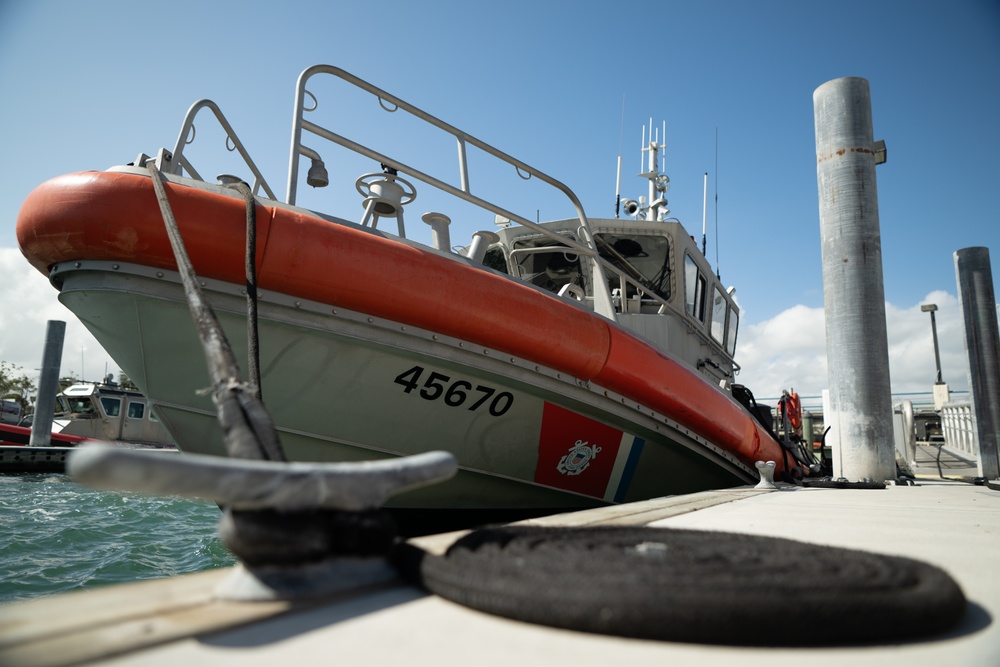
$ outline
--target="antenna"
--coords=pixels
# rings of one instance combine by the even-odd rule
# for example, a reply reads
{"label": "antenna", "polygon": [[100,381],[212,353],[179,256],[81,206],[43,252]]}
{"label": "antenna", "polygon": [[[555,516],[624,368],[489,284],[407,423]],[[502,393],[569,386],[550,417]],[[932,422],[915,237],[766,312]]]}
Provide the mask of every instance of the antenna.
{"label": "antenna", "polygon": [[719,261],[719,243],[718,220],[718,175],[719,171],[718,164],[718,148],[719,144],[718,137],[718,127],[716,127],[715,148],[715,235],[716,257],[717,278],[721,280]]}
{"label": "antenna", "polygon": [[619,218],[620,204],[620,192],[621,168],[622,162],[623,140],[623,135],[625,108],[625,94],[623,94],[620,132],[619,153],[617,163],[616,192],[615,217],[617,219]]}
{"label": "antenna", "polygon": [[707,189],[708,173],[705,171],[704,178],[703,205],[703,227],[702,250],[702,254],[704,255],[706,251],[706,227],[707,205]]}
{"label": "antenna", "polygon": [[645,164],[644,162],[645,158],[643,154],[646,152],[646,141],[645,134],[646,128],[643,124],[642,131],[642,139],[640,155],[640,167],[639,172],[640,174],[645,171]]}
{"label": "antenna", "polygon": [[665,118],[662,122],[663,136],[662,143],[660,148],[662,156],[662,168],[665,172],[666,168],[666,123]]}
{"label": "antenna", "polygon": [[622,159],[621,152],[617,160],[616,192],[615,213],[615,218],[618,219],[620,210],[620,203],[621,199],[620,194],[621,167]]}

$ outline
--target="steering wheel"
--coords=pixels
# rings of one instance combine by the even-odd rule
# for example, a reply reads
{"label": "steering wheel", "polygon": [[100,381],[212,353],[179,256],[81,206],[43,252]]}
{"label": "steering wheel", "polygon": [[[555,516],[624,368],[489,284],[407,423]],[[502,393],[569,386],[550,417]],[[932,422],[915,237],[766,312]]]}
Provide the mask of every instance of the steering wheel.
{"label": "steering wheel", "polygon": [[375,173],[366,174],[358,178],[355,184],[356,190],[365,198],[372,196],[372,187],[376,185],[383,184],[387,182],[398,184],[400,191],[400,205],[404,205],[408,204],[414,200],[416,196],[416,191],[414,186],[408,181],[396,175],[379,172]]}

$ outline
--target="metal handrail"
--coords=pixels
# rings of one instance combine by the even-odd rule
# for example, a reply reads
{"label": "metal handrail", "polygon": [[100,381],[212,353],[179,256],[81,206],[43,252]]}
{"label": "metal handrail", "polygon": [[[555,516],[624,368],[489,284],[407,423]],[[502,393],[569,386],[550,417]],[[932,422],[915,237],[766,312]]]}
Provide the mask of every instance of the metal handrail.
{"label": "metal handrail", "polygon": [[[375,86],[339,68],[327,65],[315,65],[303,71],[297,81],[290,154],[286,203],[294,206],[296,199],[300,156],[306,155],[302,143],[302,134],[304,130],[378,162],[389,166],[441,191],[550,237],[566,248],[591,259],[594,276],[594,311],[613,321],[617,320],[603,265],[595,246],[588,219],[578,198],[566,185],[542,172]],[[314,110],[316,106],[306,109],[305,102],[308,95],[315,103],[315,98],[305,87],[311,76],[322,73],[332,75],[376,97],[381,107],[390,112],[401,110],[453,136],[457,142],[461,186],[457,188],[417,169],[357,143],[343,136],[308,121],[304,117],[305,112]],[[514,167],[521,178],[527,180],[535,178],[560,191],[570,200],[580,222],[581,236],[586,245],[568,239],[526,218],[471,193],[466,148],[468,144]]]}
{"label": "metal handrail", "polygon": [[174,148],[170,166],[164,165],[163,171],[176,175],[182,175],[182,170],[186,170],[195,179],[204,180],[183,153],[184,146],[193,142],[195,133],[194,118],[202,108],[209,108],[213,113],[227,135],[227,147],[230,140],[234,146],[228,150],[237,150],[255,178],[251,191],[256,195],[262,187],[268,197],[273,200],[277,199],[237,135],[217,104],[207,99],[201,99],[194,103],[186,113],[179,135]]}

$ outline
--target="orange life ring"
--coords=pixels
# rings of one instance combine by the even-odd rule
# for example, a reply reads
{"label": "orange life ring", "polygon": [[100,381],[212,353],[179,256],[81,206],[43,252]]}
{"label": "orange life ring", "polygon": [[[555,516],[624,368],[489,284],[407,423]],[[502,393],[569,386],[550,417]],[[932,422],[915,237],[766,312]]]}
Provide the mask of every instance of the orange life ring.
{"label": "orange life ring", "polygon": [[801,435],[802,429],[802,418],[800,398],[797,393],[791,392],[783,392],[783,395],[779,403],[784,414],[787,418],[789,423],[796,434]]}

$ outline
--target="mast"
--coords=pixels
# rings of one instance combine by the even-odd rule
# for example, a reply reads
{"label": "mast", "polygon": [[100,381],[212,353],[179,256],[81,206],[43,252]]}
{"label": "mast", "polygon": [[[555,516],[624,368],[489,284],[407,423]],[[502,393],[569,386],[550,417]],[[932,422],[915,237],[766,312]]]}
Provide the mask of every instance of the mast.
{"label": "mast", "polygon": [[[669,213],[665,194],[669,188],[669,177],[660,171],[660,156],[661,150],[665,155],[665,121],[662,128],[656,128],[655,132],[650,117],[648,142],[646,135],[646,125],[642,127],[642,142],[641,153],[648,153],[641,157],[641,172],[637,175],[648,180],[648,196],[639,197],[638,202],[627,198],[624,201],[625,212],[630,215],[636,215],[637,219],[649,221],[663,221]],[[619,172],[618,177],[620,181],[620,165],[621,156],[619,156]],[[619,213],[616,206],[616,219]],[[620,194],[620,182],[617,188]]]}

